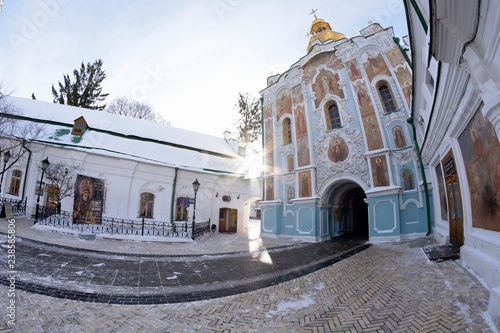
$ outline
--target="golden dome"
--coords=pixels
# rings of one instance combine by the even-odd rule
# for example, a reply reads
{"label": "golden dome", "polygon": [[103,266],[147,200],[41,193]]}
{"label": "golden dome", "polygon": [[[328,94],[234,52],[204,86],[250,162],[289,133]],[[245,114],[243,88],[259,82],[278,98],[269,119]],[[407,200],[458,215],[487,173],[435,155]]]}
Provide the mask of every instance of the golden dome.
{"label": "golden dome", "polygon": [[329,40],[339,40],[345,38],[344,34],[338,32],[332,31],[331,26],[327,22],[322,19],[318,19],[316,18],[313,22],[310,31],[311,37],[308,44],[307,51],[308,53],[312,47],[311,44],[312,41],[318,39],[323,43]]}

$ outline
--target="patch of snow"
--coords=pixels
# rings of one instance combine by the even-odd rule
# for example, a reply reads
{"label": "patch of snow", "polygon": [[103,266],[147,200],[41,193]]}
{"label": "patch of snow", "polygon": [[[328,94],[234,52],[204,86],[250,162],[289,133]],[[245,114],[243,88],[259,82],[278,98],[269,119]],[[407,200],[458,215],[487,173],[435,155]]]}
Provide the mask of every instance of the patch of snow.
{"label": "patch of snow", "polygon": [[288,312],[288,310],[292,309],[293,310],[299,310],[310,306],[311,305],[315,304],[315,302],[313,298],[308,294],[304,294],[306,295],[302,295],[300,300],[285,302],[278,304],[277,310],[270,310],[268,316],[269,318],[269,315],[273,316],[277,314],[277,313]]}
{"label": "patch of snow", "polygon": [[80,275],[84,274],[83,273],[83,271],[77,271],[79,272],[75,272],[75,274]]}
{"label": "patch of snow", "polygon": [[37,256],[42,256],[51,257],[51,255],[46,254],[42,253]]}
{"label": "patch of snow", "polygon": [[177,279],[177,275],[173,275],[175,276],[168,277],[165,279],[170,280]]}
{"label": "patch of snow", "polygon": [[101,267],[106,265],[103,263],[98,263],[100,264],[95,264],[92,266],[97,267]]}
{"label": "patch of snow", "polygon": [[320,283],[319,284],[315,286],[316,290],[319,290],[320,291],[324,289],[325,287],[324,283],[322,282]]}

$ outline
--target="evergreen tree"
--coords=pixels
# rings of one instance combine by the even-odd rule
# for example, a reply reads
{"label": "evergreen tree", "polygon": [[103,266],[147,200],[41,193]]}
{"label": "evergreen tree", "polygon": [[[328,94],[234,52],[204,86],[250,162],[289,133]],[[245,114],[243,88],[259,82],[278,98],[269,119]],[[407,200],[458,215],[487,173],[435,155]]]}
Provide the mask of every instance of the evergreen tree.
{"label": "evergreen tree", "polygon": [[103,94],[101,84],[106,77],[106,73],[102,69],[103,62],[100,58],[92,64],[88,62],[86,66],[83,61],[79,70],[75,69],[73,72],[74,78],[74,82],[72,82],[68,74],[64,74],[64,85],[59,81],[59,91],[58,93],[52,84],[53,103],[65,104],[79,107],[99,110],[103,110],[106,105],[98,105],[98,103],[103,101],[109,94]]}
{"label": "evergreen tree", "polygon": [[260,137],[262,132],[260,102],[256,98],[252,98],[247,92],[244,96],[240,91],[239,96],[238,102],[235,106],[237,107],[240,118],[237,123],[237,127],[239,132],[239,140],[243,141],[246,145],[255,141]]}

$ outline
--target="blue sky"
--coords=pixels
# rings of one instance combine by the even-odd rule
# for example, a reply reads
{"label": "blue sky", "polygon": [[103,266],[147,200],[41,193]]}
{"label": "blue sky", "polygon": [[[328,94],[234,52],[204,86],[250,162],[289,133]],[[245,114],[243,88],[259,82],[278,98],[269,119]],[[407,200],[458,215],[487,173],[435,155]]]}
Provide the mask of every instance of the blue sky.
{"label": "blue sky", "polygon": [[305,54],[308,40],[307,33],[314,18],[310,13],[312,8],[317,9],[316,15],[330,23],[333,30],[343,33],[349,38],[359,35],[359,30],[367,26],[369,21],[380,23],[385,28],[393,25],[397,37],[407,35],[406,19],[402,0],[311,1],[285,0],[186,0],[182,1],[164,0],[133,1],[125,0],[37,0],[30,1],[4,0],[0,17],[0,79],[7,83],[14,96],[29,98],[34,92],[38,100],[52,102],[51,87],[63,79],[63,74],[69,74],[82,63],[102,59],[107,76],[103,83],[104,92],[110,93],[107,102],[118,97],[127,96],[150,104],[175,126],[221,137],[226,128],[232,129],[237,118],[236,104],[239,91],[258,97],[258,92],[265,88],[268,75],[284,72]]}

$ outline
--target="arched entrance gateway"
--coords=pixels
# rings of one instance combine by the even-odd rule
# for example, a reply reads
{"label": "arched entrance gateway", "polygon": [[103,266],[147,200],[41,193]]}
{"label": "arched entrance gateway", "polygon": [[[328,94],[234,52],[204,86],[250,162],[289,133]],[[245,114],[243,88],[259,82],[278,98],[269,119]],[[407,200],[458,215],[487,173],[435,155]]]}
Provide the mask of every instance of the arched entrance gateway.
{"label": "arched entrance gateway", "polygon": [[331,236],[350,235],[357,237],[369,238],[369,229],[368,206],[365,201],[366,197],[364,190],[355,182],[346,180],[339,180],[328,187],[328,189],[322,197],[322,207],[329,206],[329,228]]}

